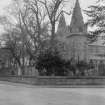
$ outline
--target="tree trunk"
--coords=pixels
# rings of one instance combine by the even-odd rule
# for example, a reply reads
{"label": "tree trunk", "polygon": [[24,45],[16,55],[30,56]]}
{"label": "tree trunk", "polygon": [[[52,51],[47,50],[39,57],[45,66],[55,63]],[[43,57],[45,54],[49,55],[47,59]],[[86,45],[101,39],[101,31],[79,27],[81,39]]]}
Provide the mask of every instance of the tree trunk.
{"label": "tree trunk", "polygon": [[55,48],[55,23],[52,23],[51,36],[50,44],[51,48],[51,49]]}
{"label": "tree trunk", "polygon": [[22,75],[22,71],[20,66],[18,64],[18,71],[17,75],[20,76]]}

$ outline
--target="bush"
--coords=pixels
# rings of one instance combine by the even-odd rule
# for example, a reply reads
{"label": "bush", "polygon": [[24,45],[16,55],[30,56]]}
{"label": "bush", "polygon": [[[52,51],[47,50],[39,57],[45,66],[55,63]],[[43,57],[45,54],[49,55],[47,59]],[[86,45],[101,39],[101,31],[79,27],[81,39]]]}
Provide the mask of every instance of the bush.
{"label": "bush", "polygon": [[88,64],[87,63],[83,61],[79,61],[76,66],[77,66],[77,67],[79,71],[80,75],[84,76],[85,74],[85,70],[88,69]]}
{"label": "bush", "polygon": [[66,61],[65,60],[60,57],[62,56],[60,56],[58,51],[52,51],[48,49],[49,50],[46,50],[40,53],[37,59],[36,66],[36,67],[39,71],[40,75],[44,75],[51,76],[51,75],[62,76],[66,75],[66,71],[67,72],[65,68],[65,63]]}
{"label": "bush", "polygon": [[[87,70],[89,65],[85,62],[84,61],[80,61],[76,64],[72,65],[71,62],[71,60],[66,61],[63,59],[62,58],[57,50],[52,51],[48,49],[47,50],[40,52],[40,53],[37,58],[36,67],[38,70],[40,75],[44,75],[49,76],[53,75],[58,76],[65,76],[69,75],[69,74],[71,71],[74,76],[79,75],[80,75],[84,76],[85,74],[84,70],[85,72],[86,68]],[[78,69],[78,73],[77,75],[77,71]]]}

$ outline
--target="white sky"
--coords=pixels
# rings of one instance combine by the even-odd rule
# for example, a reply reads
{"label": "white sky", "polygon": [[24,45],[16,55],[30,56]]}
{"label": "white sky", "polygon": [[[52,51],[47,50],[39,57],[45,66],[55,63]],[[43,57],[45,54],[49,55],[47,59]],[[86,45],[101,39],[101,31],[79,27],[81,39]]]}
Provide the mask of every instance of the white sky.
{"label": "white sky", "polygon": [[[81,8],[84,9],[85,9],[90,5],[94,4],[97,0],[79,0]],[[11,0],[0,0],[0,14],[3,14],[5,9],[4,8],[9,4]],[[75,2],[75,0],[68,0],[68,3],[66,8],[68,9],[66,10],[70,10],[71,7],[73,7],[73,5]],[[86,21],[86,19],[88,18],[84,17]]]}
{"label": "white sky", "polygon": [[[81,9],[82,10],[84,10],[88,8],[88,6],[93,5],[95,4],[97,0],[79,0],[80,5]],[[66,10],[68,11],[72,10],[70,9],[73,8],[76,0],[67,0],[69,1],[66,7]],[[70,16],[66,16],[65,15],[67,24],[70,24]],[[88,18],[87,16],[83,14],[84,20],[86,22]],[[82,13],[83,13],[84,12],[82,12]]]}
{"label": "white sky", "polygon": [[11,0],[0,0],[0,14],[3,14],[6,6],[9,5],[9,4]]}
{"label": "white sky", "polygon": [[[82,9],[87,9],[88,6],[96,3],[97,0],[79,0],[81,8]],[[0,0],[0,15],[3,14],[7,13],[5,12],[4,12],[7,5],[9,5],[9,4],[11,0]],[[75,2],[75,0],[68,0],[68,2],[66,6],[66,10],[69,11],[71,10],[71,7],[72,9]],[[65,16],[67,24],[70,24],[70,16]],[[85,15],[82,15],[84,16],[84,21],[85,21],[89,18]],[[1,29],[0,28],[0,30],[1,30]]]}

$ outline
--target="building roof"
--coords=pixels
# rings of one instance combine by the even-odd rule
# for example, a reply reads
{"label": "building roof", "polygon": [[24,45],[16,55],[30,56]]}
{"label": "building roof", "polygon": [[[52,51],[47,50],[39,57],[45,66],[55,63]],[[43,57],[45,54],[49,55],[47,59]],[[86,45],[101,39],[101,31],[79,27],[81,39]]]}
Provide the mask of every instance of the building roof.
{"label": "building roof", "polygon": [[58,29],[58,30],[62,28],[66,28],[66,23],[65,18],[63,13],[62,12],[59,20]]}
{"label": "building roof", "polygon": [[77,32],[77,33],[81,31],[82,32],[84,32],[85,31],[84,26],[85,26],[84,23],[82,14],[79,2],[80,1],[76,0],[75,7],[74,7],[72,16],[70,26],[70,30],[73,34],[73,32]]}

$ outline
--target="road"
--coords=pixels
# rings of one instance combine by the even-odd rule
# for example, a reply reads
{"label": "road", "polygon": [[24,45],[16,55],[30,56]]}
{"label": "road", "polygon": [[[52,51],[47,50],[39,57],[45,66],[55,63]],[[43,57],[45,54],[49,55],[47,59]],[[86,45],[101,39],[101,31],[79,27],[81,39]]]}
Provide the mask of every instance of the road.
{"label": "road", "polygon": [[44,88],[33,86],[26,85],[13,83],[4,82],[0,82],[0,105],[105,105],[105,88]]}

